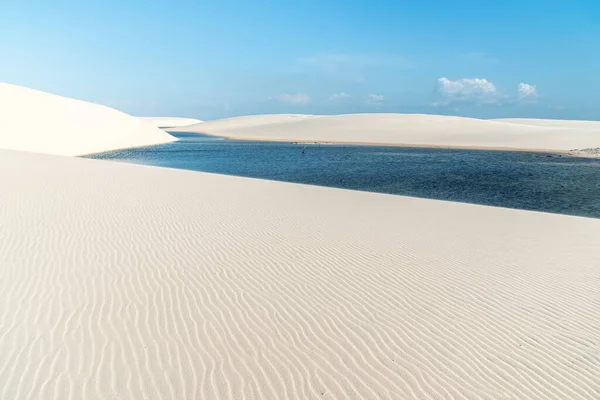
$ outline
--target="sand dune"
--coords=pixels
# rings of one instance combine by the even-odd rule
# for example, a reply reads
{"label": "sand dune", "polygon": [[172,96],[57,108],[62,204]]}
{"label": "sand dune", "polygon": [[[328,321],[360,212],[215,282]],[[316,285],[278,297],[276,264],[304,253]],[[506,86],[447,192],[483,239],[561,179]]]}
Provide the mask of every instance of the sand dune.
{"label": "sand dune", "polygon": [[61,155],[80,155],[124,148],[145,146],[175,141],[176,139],[167,133],[137,118],[107,107],[78,100],[63,97],[0,82],[0,148]]}
{"label": "sand dune", "polygon": [[204,129],[208,131],[218,130],[221,131],[227,131],[237,129],[244,129],[256,127],[263,127],[267,125],[295,122],[318,117],[313,115],[295,114],[269,114],[267,115],[257,115],[243,116],[228,118],[212,121],[206,121],[200,126],[189,126],[185,128],[191,128],[196,131]]}
{"label": "sand dune", "polygon": [[358,192],[90,160],[0,150],[0,326],[0,399],[305,399],[316,398],[343,399],[600,399],[600,281],[599,220]]}
{"label": "sand dune", "polygon": [[600,131],[600,121],[565,120],[537,119],[515,118],[508,118],[504,119],[497,119],[493,121],[504,122],[519,124],[534,126],[557,128],[570,128],[581,129],[596,130]]}
{"label": "sand dune", "polygon": [[[469,118],[431,115],[379,114],[357,114],[353,115],[321,116],[301,116],[295,119],[288,115],[283,118],[278,115],[253,116],[246,119],[230,119],[213,121],[198,125],[186,127],[186,131],[211,134],[236,139],[302,141],[359,143],[477,148],[523,149],[565,151],[584,148],[600,147],[600,130],[588,129],[584,122],[558,125],[528,122],[514,123],[519,120],[484,120]],[[585,125],[587,129],[582,129],[580,125]]]}
{"label": "sand dune", "polygon": [[140,117],[141,119],[154,125],[159,128],[165,128],[182,127],[201,123],[204,121],[200,120],[191,118],[166,117],[165,117]]}

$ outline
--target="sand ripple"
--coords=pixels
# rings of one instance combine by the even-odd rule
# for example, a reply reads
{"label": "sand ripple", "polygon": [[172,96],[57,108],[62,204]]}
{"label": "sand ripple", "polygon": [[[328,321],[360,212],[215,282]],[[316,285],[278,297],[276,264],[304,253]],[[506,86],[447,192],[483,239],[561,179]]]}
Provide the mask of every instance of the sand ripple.
{"label": "sand ripple", "polygon": [[105,162],[0,151],[0,399],[267,399],[352,398],[377,399],[600,399],[600,221],[596,220],[390,196]]}

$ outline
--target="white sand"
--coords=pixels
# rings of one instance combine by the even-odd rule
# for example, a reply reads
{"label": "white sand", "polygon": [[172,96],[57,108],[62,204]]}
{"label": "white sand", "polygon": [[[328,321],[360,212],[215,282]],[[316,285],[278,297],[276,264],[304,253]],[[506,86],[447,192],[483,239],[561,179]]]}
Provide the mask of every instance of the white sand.
{"label": "white sand", "polygon": [[202,120],[190,118],[170,117],[140,117],[141,119],[154,125],[159,128],[166,128],[183,127],[191,125],[198,124],[203,122]]}
{"label": "white sand", "polygon": [[597,129],[582,123],[554,124],[547,121],[542,123],[531,123],[537,120],[484,120],[459,117],[428,115],[391,114],[357,114],[353,115],[317,116],[264,115],[211,121],[199,125],[186,127],[186,131],[211,134],[235,139],[334,142],[423,146],[512,149],[567,151],[574,149],[600,147],[600,122],[592,123]]}
{"label": "white sand", "polygon": [[443,399],[600,399],[600,220],[580,218],[282,183],[81,159],[0,150],[0,398],[5,399]]}
{"label": "white sand", "polygon": [[540,119],[512,118],[508,119],[497,119],[493,121],[506,122],[525,125],[545,127],[556,128],[569,128],[593,130],[600,132],[600,121],[571,120],[562,120]]}
{"label": "white sand", "polygon": [[80,155],[124,148],[145,146],[176,141],[174,137],[144,121],[107,107],[78,100],[63,97],[0,82],[0,149],[9,149],[61,155]]}
{"label": "white sand", "polygon": [[222,130],[231,130],[256,127],[262,127],[266,125],[293,122],[319,117],[314,115],[294,114],[270,114],[268,115],[255,115],[234,117],[211,121],[205,121],[202,126],[194,127],[191,128],[203,129],[205,128],[211,131],[215,129]]}

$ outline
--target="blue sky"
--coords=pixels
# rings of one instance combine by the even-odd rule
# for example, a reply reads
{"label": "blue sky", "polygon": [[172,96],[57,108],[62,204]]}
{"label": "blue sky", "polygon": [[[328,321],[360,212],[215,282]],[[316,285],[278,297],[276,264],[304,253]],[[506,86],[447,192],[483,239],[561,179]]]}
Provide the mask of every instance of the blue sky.
{"label": "blue sky", "polygon": [[206,119],[257,113],[311,113],[390,112],[433,113],[483,117],[526,117],[600,119],[600,1],[545,1],[511,0],[497,1],[307,0],[203,1],[181,0],[165,1],[139,0],[127,1],[1,0],[0,7],[0,80],[112,106],[135,115],[185,116]]}

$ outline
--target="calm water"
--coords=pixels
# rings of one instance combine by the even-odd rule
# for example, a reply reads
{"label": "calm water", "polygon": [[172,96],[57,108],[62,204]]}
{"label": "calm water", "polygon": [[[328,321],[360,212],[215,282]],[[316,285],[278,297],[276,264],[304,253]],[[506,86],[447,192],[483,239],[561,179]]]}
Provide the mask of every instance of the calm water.
{"label": "calm water", "polygon": [[91,156],[89,158],[103,159],[208,172],[367,191],[455,201],[600,218],[600,160],[570,157],[539,153],[483,151],[335,145],[308,145],[280,143],[231,141],[194,134],[178,134],[179,142],[144,148],[115,151]]}

